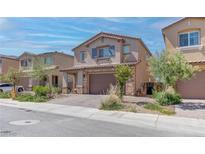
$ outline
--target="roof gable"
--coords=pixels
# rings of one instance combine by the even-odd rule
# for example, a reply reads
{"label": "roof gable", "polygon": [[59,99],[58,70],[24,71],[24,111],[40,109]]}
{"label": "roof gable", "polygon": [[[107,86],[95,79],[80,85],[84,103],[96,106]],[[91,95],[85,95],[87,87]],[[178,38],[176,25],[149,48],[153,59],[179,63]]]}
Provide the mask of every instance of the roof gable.
{"label": "roof gable", "polygon": [[24,56],[24,55],[35,56],[37,55],[34,54],[29,52],[25,52],[23,53],[18,57],[20,58]]}
{"label": "roof gable", "polygon": [[167,27],[162,28],[162,31],[166,30],[166,29],[171,27],[179,23],[189,19],[205,19],[205,17],[185,17],[181,19],[180,19],[177,21],[166,26]]}
{"label": "roof gable", "polygon": [[115,39],[120,40],[122,40],[126,38],[134,39],[138,39],[140,38],[128,36],[116,34],[110,33],[101,32],[97,34],[92,37],[79,45],[72,49],[73,51],[78,48],[84,45],[88,45],[93,42],[102,37]]}

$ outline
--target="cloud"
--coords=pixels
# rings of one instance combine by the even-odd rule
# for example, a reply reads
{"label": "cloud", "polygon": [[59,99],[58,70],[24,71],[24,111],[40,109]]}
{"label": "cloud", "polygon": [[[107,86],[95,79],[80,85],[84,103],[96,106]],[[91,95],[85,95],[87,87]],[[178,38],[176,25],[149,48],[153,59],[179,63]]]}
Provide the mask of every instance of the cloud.
{"label": "cloud", "polygon": [[8,23],[6,18],[0,18],[0,29],[2,29],[6,28]]}
{"label": "cloud", "polygon": [[106,17],[102,18],[102,19],[109,22],[119,23],[124,24],[122,23],[127,24],[132,24],[145,22],[148,18],[138,17]]}
{"label": "cloud", "polygon": [[67,27],[73,30],[75,30],[80,32],[91,33],[95,33],[99,31],[95,29],[82,28],[75,26],[69,26]]}
{"label": "cloud", "polygon": [[72,39],[79,39],[79,40],[84,38],[77,36],[72,36],[60,35],[56,34],[42,33],[30,33],[26,35],[30,36],[43,37],[57,38]]}
{"label": "cloud", "polygon": [[169,25],[174,22],[175,22],[181,18],[170,18],[172,19],[168,18],[170,19],[166,19],[158,21],[152,24],[151,23],[151,27],[157,29],[161,29],[167,26],[168,25]]}

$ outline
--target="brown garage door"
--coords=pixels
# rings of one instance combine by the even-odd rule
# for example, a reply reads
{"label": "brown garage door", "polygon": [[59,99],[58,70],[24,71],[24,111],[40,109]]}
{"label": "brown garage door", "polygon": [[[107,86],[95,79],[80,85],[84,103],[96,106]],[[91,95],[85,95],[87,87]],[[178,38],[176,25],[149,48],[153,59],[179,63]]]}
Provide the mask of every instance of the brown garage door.
{"label": "brown garage door", "polygon": [[106,93],[110,86],[110,84],[114,85],[116,84],[116,80],[113,74],[91,74],[89,80],[90,84],[89,91],[91,94],[106,94]]}
{"label": "brown garage door", "polygon": [[190,80],[184,81],[180,81],[177,85],[177,89],[184,99],[185,98],[192,98],[201,99],[205,99],[205,71],[201,71],[203,72],[198,73]]}

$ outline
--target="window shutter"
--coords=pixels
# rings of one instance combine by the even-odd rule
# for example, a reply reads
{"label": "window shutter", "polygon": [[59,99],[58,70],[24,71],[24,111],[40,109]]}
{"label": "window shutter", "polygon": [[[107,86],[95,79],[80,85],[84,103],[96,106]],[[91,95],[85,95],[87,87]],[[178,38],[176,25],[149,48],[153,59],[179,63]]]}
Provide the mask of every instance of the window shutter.
{"label": "window shutter", "polygon": [[111,56],[115,56],[115,46],[113,44],[111,47],[110,45],[110,51],[109,49]]}
{"label": "window shutter", "polygon": [[97,49],[96,48],[92,48],[92,57],[93,59],[97,57]]}

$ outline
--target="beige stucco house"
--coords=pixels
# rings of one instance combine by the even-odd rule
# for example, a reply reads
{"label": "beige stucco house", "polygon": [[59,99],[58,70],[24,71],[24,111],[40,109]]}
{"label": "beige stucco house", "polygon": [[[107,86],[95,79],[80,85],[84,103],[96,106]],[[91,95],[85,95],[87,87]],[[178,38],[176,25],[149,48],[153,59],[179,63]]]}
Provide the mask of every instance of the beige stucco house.
{"label": "beige stucco house", "polygon": [[74,65],[75,66],[60,70],[63,72],[63,92],[67,93],[67,86],[68,75],[73,75],[73,91],[77,93],[90,94],[105,94],[111,84],[116,85],[116,80],[114,74],[115,66],[120,64],[122,65],[126,64],[131,66],[133,70],[133,75],[131,79],[126,83],[125,92],[128,95],[143,94],[147,93],[145,84],[151,81],[148,71],[147,58],[151,56],[151,54],[149,50],[140,38],[109,33],[101,32],[82,43],[73,49],[74,53]]}
{"label": "beige stucco house", "polygon": [[183,18],[177,22],[173,23],[162,29],[162,31],[166,47],[167,50],[171,52],[179,52],[183,53],[183,54],[189,63],[193,65],[198,65],[201,69],[202,71],[196,74],[191,80],[185,81],[180,81],[177,85],[177,89],[181,94],[184,98],[199,98],[204,99],[205,97],[205,18],[199,17],[186,17],[188,18]]}
{"label": "beige stucco house", "polygon": [[[25,89],[30,90],[31,90],[32,87],[39,84],[39,81],[38,81],[33,78],[32,77],[33,66],[40,60],[45,66],[46,64],[46,69],[45,71],[49,72],[48,75],[43,84],[48,85],[48,84],[57,87],[62,87],[62,77],[63,73],[59,71],[68,67],[72,67],[73,65],[73,56],[60,52],[48,52],[40,54],[35,54],[27,52],[24,52],[23,54],[19,56],[19,68],[23,73],[23,75],[20,81],[20,84],[24,86]],[[72,85],[72,80],[68,80],[69,83],[68,84]]]}
{"label": "beige stucco house", "polygon": [[2,75],[6,74],[9,70],[11,68],[19,70],[17,69],[19,69],[19,65],[18,65],[19,63],[18,58],[13,56],[0,55],[0,75]]}

